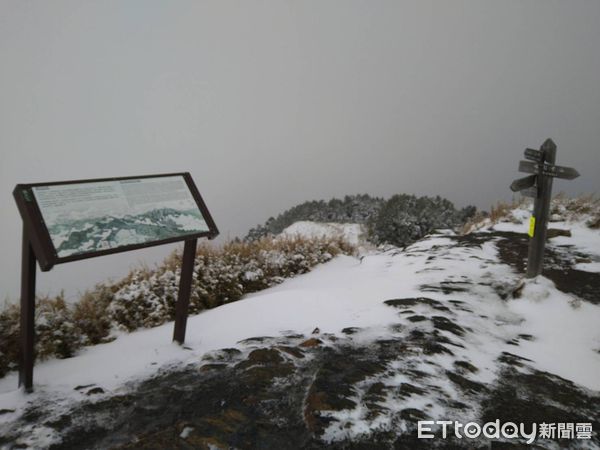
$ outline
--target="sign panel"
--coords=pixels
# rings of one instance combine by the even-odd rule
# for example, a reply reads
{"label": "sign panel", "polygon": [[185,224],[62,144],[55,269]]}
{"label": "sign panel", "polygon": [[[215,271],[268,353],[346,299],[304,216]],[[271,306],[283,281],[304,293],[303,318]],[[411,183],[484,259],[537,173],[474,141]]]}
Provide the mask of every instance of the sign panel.
{"label": "sign panel", "polygon": [[519,171],[527,173],[536,174],[538,173],[540,169],[539,167],[540,165],[536,163],[535,162],[523,160],[519,162]]}
{"label": "sign panel", "polygon": [[535,174],[539,173],[543,175],[553,177],[571,180],[580,176],[579,172],[575,169],[570,167],[556,166],[552,164],[540,163],[522,160],[519,164],[519,171],[522,172]]}
{"label": "sign panel", "polygon": [[168,177],[97,182],[63,185],[33,187],[32,190],[58,256],[62,257],[136,244],[210,231],[182,176]]}
{"label": "sign panel", "polygon": [[524,152],[524,155],[526,159],[535,161],[540,162],[541,162],[543,158],[543,154],[542,151],[534,149],[527,148]]}
{"label": "sign panel", "polygon": [[20,209],[26,224],[30,223],[36,238],[31,240],[42,268],[58,263],[89,257],[200,237],[215,237],[218,231],[189,174],[174,174],[27,185],[18,185],[15,194]]}
{"label": "sign panel", "polygon": [[531,175],[526,177],[515,180],[511,183],[510,188],[513,192],[517,192],[534,186],[537,179],[537,175]]}
{"label": "sign panel", "polygon": [[549,176],[565,179],[571,180],[576,178],[580,175],[578,171],[574,168],[568,167],[549,165],[543,165],[543,174]]}

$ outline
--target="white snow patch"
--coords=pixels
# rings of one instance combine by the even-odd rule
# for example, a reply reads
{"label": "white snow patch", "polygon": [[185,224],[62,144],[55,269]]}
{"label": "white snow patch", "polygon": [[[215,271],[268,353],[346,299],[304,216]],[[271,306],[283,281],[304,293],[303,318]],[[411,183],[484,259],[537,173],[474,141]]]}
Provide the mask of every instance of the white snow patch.
{"label": "white snow patch", "polygon": [[591,229],[584,224],[579,222],[574,223],[561,222],[552,224],[552,228],[570,229],[572,235],[571,237],[563,236],[559,236],[550,240],[552,245],[569,245],[586,253],[595,257],[600,261],[600,230],[595,229]]}
{"label": "white snow patch", "polygon": [[282,236],[294,237],[298,236],[306,238],[340,238],[353,245],[364,244],[366,231],[364,226],[360,224],[353,224],[349,223],[345,224],[335,223],[322,223],[307,221],[299,221],[289,226],[281,232]]}
{"label": "white snow patch", "polygon": [[593,262],[589,263],[579,263],[574,265],[574,268],[578,270],[595,273],[600,273],[600,262]]}
{"label": "white snow patch", "polygon": [[551,281],[541,276],[525,284],[521,298],[510,301],[509,308],[524,319],[522,326],[527,333],[534,336],[535,340],[521,342],[514,353],[533,360],[540,369],[550,372],[594,390],[600,390],[600,314],[600,307],[574,298],[557,290]]}
{"label": "white snow patch", "polygon": [[172,217],[172,220],[180,226],[183,230],[188,231],[193,231],[206,230],[207,226],[204,220],[189,214],[181,214],[176,216]]}
{"label": "white snow patch", "polygon": [[180,434],[180,438],[185,439],[189,436],[194,429],[191,427],[185,427]]}

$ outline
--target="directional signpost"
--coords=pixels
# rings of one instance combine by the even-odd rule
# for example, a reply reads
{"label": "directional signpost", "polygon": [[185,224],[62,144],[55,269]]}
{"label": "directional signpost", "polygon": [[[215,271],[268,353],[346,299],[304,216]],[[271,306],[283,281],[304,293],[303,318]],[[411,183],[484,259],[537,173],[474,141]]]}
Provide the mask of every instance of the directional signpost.
{"label": "directional signpost", "polygon": [[530,238],[526,278],[532,278],[541,274],[549,214],[553,179],[558,178],[571,180],[576,178],[580,175],[574,168],[555,165],[557,145],[550,139],[546,139],[539,150],[527,148],[524,152],[525,160],[520,161],[518,170],[532,175],[513,181],[510,187],[513,192],[520,192],[523,196],[534,197],[534,207],[533,214],[530,220],[529,233]]}

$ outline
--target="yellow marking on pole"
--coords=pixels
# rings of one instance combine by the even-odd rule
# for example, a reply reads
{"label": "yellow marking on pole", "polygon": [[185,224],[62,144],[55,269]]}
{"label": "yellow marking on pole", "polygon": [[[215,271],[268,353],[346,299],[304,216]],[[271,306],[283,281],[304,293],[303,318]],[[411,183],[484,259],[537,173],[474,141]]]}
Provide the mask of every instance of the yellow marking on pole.
{"label": "yellow marking on pole", "polygon": [[528,234],[530,238],[533,238],[535,233],[535,224],[536,220],[534,216],[531,216],[530,218]]}

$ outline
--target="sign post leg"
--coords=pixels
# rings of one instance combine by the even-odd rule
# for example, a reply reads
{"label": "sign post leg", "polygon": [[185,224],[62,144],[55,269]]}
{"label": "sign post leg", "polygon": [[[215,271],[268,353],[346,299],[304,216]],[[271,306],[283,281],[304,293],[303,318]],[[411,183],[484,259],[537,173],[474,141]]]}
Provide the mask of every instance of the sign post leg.
{"label": "sign post leg", "polygon": [[28,233],[25,226],[23,226],[22,257],[21,290],[20,309],[20,339],[21,353],[19,375],[19,386],[23,385],[26,392],[32,392],[33,388],[34,346],[35,334],[34,324],[35,310],[35,293],[36,271],[36,258],[29,240]]}
{"label": "sign post leg", "polygon": [[185,340],[186,327],[193,274],[193,270],[197,243],[197,239],[185,240],[182,262],[177,302],[175,312],[175,320],[173,340],[182,345]]}
{"label": "sign post leg", "polygon": [[[543,257],[547,232],[547,227],[549,216],[553,177],[540,173],[538,176],[538,184],[539,190],[538,195],[535,199],[533,216],[534,220],[533,236],[531,238],[529,244],[527,271],[526,278],[533,278],[541,274],[542,268]],[[554,165],[556,160],[556,146],[552,140],[548,139],[544,143],[540,149],[543,153],[543,160],[539,163],[542,167],[547,164]]]}

